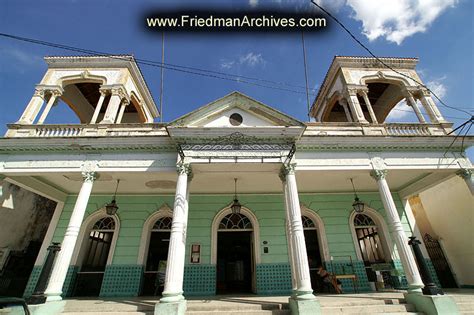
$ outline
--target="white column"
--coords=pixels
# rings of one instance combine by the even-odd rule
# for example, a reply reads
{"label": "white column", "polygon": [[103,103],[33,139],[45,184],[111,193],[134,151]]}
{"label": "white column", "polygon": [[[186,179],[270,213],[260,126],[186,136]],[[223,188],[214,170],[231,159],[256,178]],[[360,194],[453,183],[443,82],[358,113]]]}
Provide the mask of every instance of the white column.
{"label": "white column", "polygon": [[53,268],[45,294],[47,295],[47,301],[54,301],[61,300],[62,289],[67,273],[71,260],[76,243],[78,235],[85,213],[88,202],[96,176],[96,172],[83,172],[82,175],[84,180],[69,221],[61,247],[55,262]]}
{"label": "white column", "polygon": [[474,195],[474,180],[473,171],[470,169],[463,168],[456,173],[456,174],[462,178],[463,178],[467,185],[472,195]]}
{"label": "white column", "polygon": [[408,244],[408,239],[404,231],[394,202],[388,185],[385,178],[386,174],[386,170],[372,170],[371,175],[377,182],[380,195],[383,203],[387,218],[387,221],[392,238],[395,242],[397,247],[401,262],[403,266],[409,287],[409,291],[419,291],[423,284],[412,252]]}
{"label": "white column", "polygon": [[185,263],[185,251],[187,224],[188,206],[187,196],[189,192],[187,188],[188,180],[188,175],[190,172],[190,164],[182,163],[177,165],[178,177],[175,196],[172,226],[171,230],[166,272],[163,296],[160,300],[160,303],[166,303],[184,300],[183,291],[184,263]]}
{"label": "white column", "polygon": [[128,106],[129,102],[127,100],[123,100],[120,108],[118,116],[115,123],[121,123],[121,121],[123,117],[125,110],[126,106]]}
{"label": "white column", "polygon": [[90,122],[90,124],[95,124],[99,115],[105,98],[107,93],[108,92],[104,90],[100,90],[100,97],[97,104],[92,118]]}
{"label": "white column", "polygon": [[426,121],[423,115],[418,107],[416,100],[415,100],[410,92],[406,92],[406,101],[408,105],[412,107],[420,123],[426,123]]}
{"label": "white column", "polygon": [[368,109],[370,117],[371,117],[372,123],[377,124],[378,124],[378,122],[375,114],[373,110],[372,106],[368,97],[367,91],[363,90],[358,91],[360,92],[363,97],[365,103]]}
{"label": "white column", "polygon": [[424,107],[427,112],[434,123],[441,123],[446,122],[444,118],[438,109],[431,97],[428,91],[422,91],[421,94],[420,100]]}
{"label": "white column", "polygon": [[343,108],[348,122],[353,122],[350,111],[348,107],[348,104],[346,99],[343,98],[339,100],[339,103]]}
{"label": "white column", "polygon": [[17,123],[20,124],[32,124],[34,121],[44,102],[44,97],[45,92],[44,89],[37,88],[34,94],[26,108],[23,113],[20,119]]}
{"label": "white column", "polygon": [[47,104],[42,113],[37,123],[38,124],[43,124],[47,117],[52,107],[55,103],[58,97],[62,95],[62,92],[59,90],[50,90],[51,94],[50,98],[47,103]]}
{"label": "white column", "polygon": [[357,122],[366,124],[370,123],[366,120],[361,107],[355,90],[351,89],[349,89],[346,94],[346,98],[349,105],[351,109],[351,111],[354,117],[354,121]]}
{"label": "white column", "polygon": [[287,186],[285,192],[287,196],[288,208],[290,238],[292,254],[294,263],[293,276],[295,278],[296,290],[293,294],[296,299],[315,299],[311,285],[310,273],[304,234],[302,222],[300,205],[295,174],[295,164],[287,164],[283,166],[282,170],[285,176]]}
{"label": "white column", "polygon": [[101,122],[101,123],[106,124],[112,124],[115,122],[118,112],[118,111],[123,99],[127,97],[126,96],[123,88],[112,88],[111,91],[111,97],[107,107],[107,109],[105,113],[104,118]]}
{"label": "white column", "polygon": [[295,270],[294,268],[295,264],[291,239],[292,239],[292,233],[290,227],[290,221],[289,212],[290,212],[289,208],[288,195],[286,179],[284,172],[280,172],[279,176],[283,186],[284,198],[285,213],[286,217],[286,222],[285,226],[286,230],[288,246],[288,254],[291,272],[291,276],[292,286],[293,292],[296,292],[297,288],[295,276]]}

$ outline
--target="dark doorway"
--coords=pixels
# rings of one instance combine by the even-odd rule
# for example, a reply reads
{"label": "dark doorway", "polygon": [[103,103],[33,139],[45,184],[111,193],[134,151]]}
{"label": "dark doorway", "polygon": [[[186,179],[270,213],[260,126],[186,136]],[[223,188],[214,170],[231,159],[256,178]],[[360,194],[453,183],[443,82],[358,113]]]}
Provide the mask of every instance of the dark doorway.
{"label": "dark doorway", "polygon": [[252,248],[251,244],[252,238],[252,231],[223,231],[218,232],[217,245],[217,294],[251,293],[252,289]]}
{"label": "dark doorway", "polygon": [[426,248],[432,263],[434,267],[440,283],[443,288],[457,288],[457,285],[447,260],[441,247],[439,241],[427,233],[423,238]]}
{"label": "dark doorway", "polygon": [[141,294],[146,296],[159,295],[163,292],[163,287],[160,282],[159,275],[164,275],[164,271],[166,270],[166,265],[168,253],[170,236],[170,232],[163,231],[159,232],[153,231],[151,233],[147,258],[146,262],[146,266],[144,274],[143,285]]}
{"label": "dark doorway", "polygon": [[318,235],[318,231],[314,222],[310,218],[306,216],[302,216],[302,221],[304,232],[307,254],[310,271],[311,283],[314,290],[318,292],[322,292],[322,284],[321,279],[317,273],[318,271],[318,267],[322,265],[322,261],[319,243]]}

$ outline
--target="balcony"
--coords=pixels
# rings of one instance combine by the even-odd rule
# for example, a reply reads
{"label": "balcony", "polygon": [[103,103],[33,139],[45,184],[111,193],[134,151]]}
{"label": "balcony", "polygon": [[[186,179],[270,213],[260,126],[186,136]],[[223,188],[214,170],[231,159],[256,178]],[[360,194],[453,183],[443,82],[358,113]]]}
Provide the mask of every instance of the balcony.
{"label": "balcony", "polygon": [[[124,123],[120,124],[52,124],[40,125],[18,124],[9,124],[5,138],[48,138],[115,137],[156,136],[167,136],[168,134],[165,128],[166,124],[158,123]],[[438,124],[400,123],[372,124],[367,124],[340,122],[326,122],[324,123],[308,123],[304,136],[383,136],[406,137],[443,136],[452,131],[452,123]]]}

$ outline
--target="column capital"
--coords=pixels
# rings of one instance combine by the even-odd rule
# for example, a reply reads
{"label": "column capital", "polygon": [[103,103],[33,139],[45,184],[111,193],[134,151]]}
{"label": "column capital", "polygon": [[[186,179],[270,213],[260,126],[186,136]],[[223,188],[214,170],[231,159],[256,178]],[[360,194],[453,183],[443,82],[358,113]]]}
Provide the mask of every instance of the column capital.
{"label": "column capital", "polygon": [[176,167],[178,175],[183,175],[185,174],[189,176],[192,176],[192,171],[191,164],[189,163],[180,162],[178,163],[177,163]]}
{"label": "column capital", "polygon": [[294,175],[295,173],[295,171],[296,163],[286,163],[282,165],[280,173],[283,175],[281,176],[291,175],[289,174]]}
{"label": "column capital", "polygon": [[469,179],[473,174],[473,170],[465,168],[462,168],[456,172],[456,176],[457,175],[464,179]]}
{"label": "column capital", "polygon": [[82,171],[82,175],[84,182],[93,182],[97,179],[98,175],[97,172],[93,171]]}
{"label": "column capital", "polygon": [[110,88],[102,86],[102,87],[99,88],[99,93],[102,94],[100,95],[104,97],[111,93],[111,92]]}
{"label": "column capital", "polygon": [[375,169],[370,172],[370,176],[377,180],[385,179],[385,178],[387,174],[387,170],[381,169]]}

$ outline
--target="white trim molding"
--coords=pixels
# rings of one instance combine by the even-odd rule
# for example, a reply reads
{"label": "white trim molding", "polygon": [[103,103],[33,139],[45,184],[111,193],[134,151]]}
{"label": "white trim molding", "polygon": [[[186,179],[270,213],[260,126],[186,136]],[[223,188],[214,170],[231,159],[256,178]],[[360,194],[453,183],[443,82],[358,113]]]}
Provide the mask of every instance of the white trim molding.
{"label": "white trim molding", "polygon": [[157,220],[164,217],[168,217],[172,218],[173,212],[171,208],[167,203],[163,203],[158,209],[158,210],[153,213],[148,217],[143,226],[137,260],[137,264],[145,266],[146,262],[146,258],[148,254],[151,231],[154,225]]}

